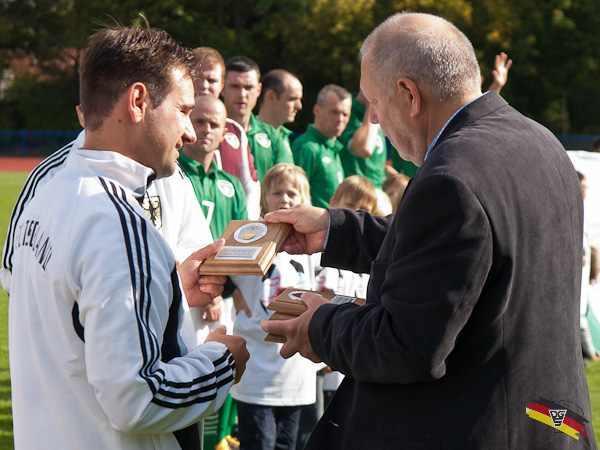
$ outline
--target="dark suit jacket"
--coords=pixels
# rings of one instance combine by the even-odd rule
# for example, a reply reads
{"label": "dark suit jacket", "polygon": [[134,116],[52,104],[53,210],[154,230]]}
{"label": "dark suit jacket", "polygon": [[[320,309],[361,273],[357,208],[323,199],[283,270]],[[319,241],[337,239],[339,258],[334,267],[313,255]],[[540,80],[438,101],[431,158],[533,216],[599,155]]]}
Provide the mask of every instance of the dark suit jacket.
{"label": "dark suit jacket", "polygon": [[[324,361],[347,376],[310,440],[309,449],[384,449],[523,450],[595,448],[579,336],[579,302],[582,260],[582,203],[577,176],[562,146],[548,130],[517,112],[496,94],[489,93],[467,106],[451,122],[409,186],[391,222],[347,210],[331,210],[330,235],[321,264],[371,274],[366,306],[320,306],[308,330],[313,348]],[[582,429],[578,440],[553,427],[549,410],[568,409],[562,420],[574,429]]]}

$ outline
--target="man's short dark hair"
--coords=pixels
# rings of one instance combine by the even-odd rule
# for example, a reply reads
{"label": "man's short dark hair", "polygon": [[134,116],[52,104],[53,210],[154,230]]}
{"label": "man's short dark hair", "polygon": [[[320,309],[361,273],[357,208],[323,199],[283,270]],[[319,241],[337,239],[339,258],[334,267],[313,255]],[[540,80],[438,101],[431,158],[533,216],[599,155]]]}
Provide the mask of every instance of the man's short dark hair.
{"label": "man's short dark hair", "polygon": [[226,72],[241,72],[243,73],[252,71],[256,71],[258,77],[260,80],[260,69],[257,63],[253,60],[247,57],[243,56],[236,56],[229,58],[226,62]]}
{"label": "man's short dark hair", "polygon": [[285,83],[286,77],[290,77],[295,78],[295,76],[289,72],[283,69],[273,69],[265,74],[261,80],[263,97],[267,91],[271,90],[275,92],[278,97],[284,93],[285,89]]}
{"label": "man's short dark hair", "polygon": [[116,27],[103,29],[90,36],[87,46],[82,55],[79,68],[80,88],[80,103],[85,119],[86,128],[93,130],[99,127],[104,119],[111,111],[117,100],[133,83],[140,82],[146,84],[153,107],[159,106],[171,89],[171,70],[177,68],[182,69],[191,76],[193,72],[193,55],[191,51],[179,45],[167,32],[158,29],[134,27]]}

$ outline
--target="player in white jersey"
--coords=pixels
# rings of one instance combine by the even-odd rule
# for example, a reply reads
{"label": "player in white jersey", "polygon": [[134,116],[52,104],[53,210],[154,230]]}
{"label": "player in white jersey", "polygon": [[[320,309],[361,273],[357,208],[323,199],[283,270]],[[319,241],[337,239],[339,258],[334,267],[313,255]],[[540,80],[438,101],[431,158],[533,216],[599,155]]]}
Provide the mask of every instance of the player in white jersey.
{"label": "player in white jersey", "polygon": [[[142,201],[142,206],[146,215],[169,244],[175,255],[177,261],[182,262],[194,251],[212,242],[212,235],[201,209],[197,203],[193,188],[184,173],[178,167],[175,173],[171,176],[155,180],[150,184]],[[12,213],[0,263],[0,285],[8,292],[12,267],[12,261],[14,250],[14,234],[24,208],[35,196],[38,191],[64,166],[72,151],[82,147],[85,137],[85,131],[81,131],[75,140],[67,144],[38,164],[29,175],[18,197]]]}
{"label": "player in white jersey", "polygon": [[[191,184],[178,165],[176,172],[171,176],[155,180],[149,186],[141,203],[145,215],[153,224],[167,242],[174,253],[176,261],[182,262],[196,250],[211,243],[212,237],[208,224],[197,201]],[[29,175],[18,197],[16,205],[13,209],[0,265],[0,285],[9,293],[16,231],[25,206],[32,200],[45,184],[49,182],[60,169],[64,167],[75,150],[82,147],[85,137],[85,131],[81,131],[75,140],[67,144],[37,165]],[[183,307],[186,313],[184,317],[186,324],[182,332],[186,344],[191,345],[202,343],[209,331],[204,315],[205,307],[219,303],[222,298],[219,297],[205,304],[192,309],[184,302]]]}
{"label": "player in white jersey", "polygon": [[206,412],[213,411],[222,401],[235,375],[240,378],[248,356],[242,339],[213,333],[204,345],[191,349],[185,347],[179,333],[186,295],[192,306],[220,294],[224,280],[220,277],[198,277],[197,270],[200,260],[217,251],[221,243],[202,249],[180,267],[181,280],[177,274],[175,258],[167,243],[145,217],[141,206],[149,179],[173,174],[178,147],[195,139],[189,118],[193,102],[193,88],[189,70],[190,55],[161,31],[120,28],[100,31],[91,38],[80,68],[82,106],[87,127],[84,150],[67,149],[38,168],[37,174],[65,163],[66,151],[72,151],[66,165],[44,186],[36,185],[33,173],[15,210],[7,261],[12,269],[10,309],[10,348],[15,448],[81,448],[158,449],[197,448],[199,441],[193,425]]}

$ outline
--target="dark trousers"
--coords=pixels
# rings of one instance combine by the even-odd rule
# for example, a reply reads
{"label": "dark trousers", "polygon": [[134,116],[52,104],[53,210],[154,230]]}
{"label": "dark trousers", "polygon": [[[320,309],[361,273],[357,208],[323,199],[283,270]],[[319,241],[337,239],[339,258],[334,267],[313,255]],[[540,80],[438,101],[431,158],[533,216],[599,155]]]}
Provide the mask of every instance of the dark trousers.
{"label": "dark trousers", "polygon": [[297,406],[283,407],[272,407],[245,403],[238,401],[238,421],[240,445],[240,450],[293,450],[296,446],[301,407]]}
{"label": "dark trousers", "polygon": [[318,373],[316,379],[316,402],[310,405],[302,406],[299,429],[298,438],[296,445],[296,450],[304,450],[312,432],[323,414],[324,410],[323,392],[323,382],[324,378],[323,375]]}
{"label": "dark trousers", "polygon": [[324,400],[324,404],[325,410],[335,395],[336,391],[324,390],[323,393]]}

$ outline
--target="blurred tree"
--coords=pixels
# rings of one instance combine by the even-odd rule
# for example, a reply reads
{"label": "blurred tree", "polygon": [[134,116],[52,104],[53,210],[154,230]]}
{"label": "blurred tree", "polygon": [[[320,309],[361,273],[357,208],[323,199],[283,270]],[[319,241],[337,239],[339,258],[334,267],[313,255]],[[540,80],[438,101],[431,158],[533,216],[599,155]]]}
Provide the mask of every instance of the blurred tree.
{"label": "blurred tree", "polygon": [[76,52],[64,50],[81,48],[89,34],[103,25],[144,23],[141,12],[152,26],[166,29],[178,40],[190,47],[205,45],[217,48],[227,57],[243,54],[255,59],[264,71],[277,67],[284,67],[299,75],[305,86],[305,108],[296,126],[301,127],[312,118],[311,108],[317,91],[326,83],[338,83],[356,92],[359,78],[358,51],[364,38],[372,28],[396,11],[420,11],[438,14],[456,23],[473,41],[487,86],[495,54],[505,50],[514,61],[504,96],[524,113],[541,121],[556,132],[600,132],[600,105],[594,101],[600,93],[600,50],[595,37],[600,27],[600,2],[596,0],[444,0],[248,0],[120,0],[0,0],[0,71],[17,57],[29,57],[36,70],[23,75],[24,79],[0,85],[0,126],[38,127],[43,124],[66,127],[77,127],[72,107],[77,101]]}
{"label": "blurred tree", "polygon": [[469,35],[475,42],[484,65],[491,63],[493,54],[501,50],[508,52],[515,63],[504,95],[520,110],[544,124],[557,133],[568,132],[600,132],[599,105],[593,101],[600,93],[600,87],[596,81],[600,73],[600,49],[596,43],[596,34],[600,28],[600,3],[596,0],[548,0],[544,2],[489,0],[473,0],[473,17],[477,18]]}

